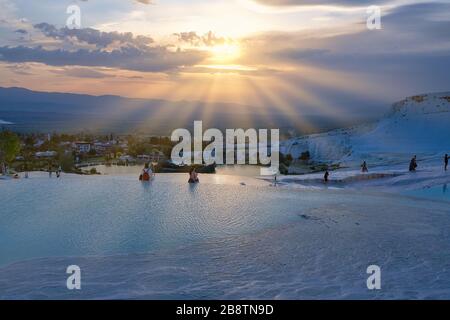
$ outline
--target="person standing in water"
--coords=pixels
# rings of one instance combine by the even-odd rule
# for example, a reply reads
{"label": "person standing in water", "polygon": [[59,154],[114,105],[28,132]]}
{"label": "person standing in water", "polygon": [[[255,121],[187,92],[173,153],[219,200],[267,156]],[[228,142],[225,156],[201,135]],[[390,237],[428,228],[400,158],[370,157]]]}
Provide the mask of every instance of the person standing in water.
{"label": "person standing in water", "polygon": [[143,181],[150,181],[152,177],[153,173],[148,163],[145,163],[144,169],[142,170],[142,174],[140,176],[140,180]]}
{"label": "person standing in water", "polygon": [[416,155],[411,159],[409,167],[409,171],[412,172],[416,171],[417,165],[418,167],[417,162],[417,157]]}
{"label": "person standing in water", "polygon": [[328,170],[327,169],[324,175],[324,181],[326,184],[329,180],[329,176],[330,174]]}
{"label": "person standing in water", "polygon": [[368,169],[366,161],[365,160],[361,166],[361,169],[363,173],[367,173],[368,171]]}
{"label": "person standing in water", "polygon": [[195,168],[192,168],[189,173],[189,181],[187,182],[192,183],[199,183],[198,175]]}
{"label": "person standing in water", "polygon": [[23,166],[23,170],[25,173],[25,177],[27,180],[29,176],[28,171],[28,166],[26,162]]}
{"label": "person standing in water", "polygon": [[56,171],[56,174],[57,178],[61,178],[60,177],[62,170],[61,166],[60,165]]}
{"label": "person standing in water", "polygon": [[449,157],[448,154],[445,154],[444,161],[444,168],[446,172],[447,170],[449,161]]}
{"label": "person standing in water", "polygon": [[49,163],[48,168],[49,178],[53,177],[52,176],[52,167],[51,163]]}

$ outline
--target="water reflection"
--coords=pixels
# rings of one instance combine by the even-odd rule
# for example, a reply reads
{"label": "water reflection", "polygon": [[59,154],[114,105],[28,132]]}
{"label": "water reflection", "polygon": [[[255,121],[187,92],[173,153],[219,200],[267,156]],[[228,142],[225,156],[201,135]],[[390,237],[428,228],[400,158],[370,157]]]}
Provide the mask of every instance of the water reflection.
{"label": "water reflection", "polygon": [[450,183],[445,183],[445,184],[428,187],[416,190],[412,190],[404,192],[404,194],[410,195],[418,197],[425,198],[444,200],[449,201],[450,199],[450,192],[448,192],[448,184]]}

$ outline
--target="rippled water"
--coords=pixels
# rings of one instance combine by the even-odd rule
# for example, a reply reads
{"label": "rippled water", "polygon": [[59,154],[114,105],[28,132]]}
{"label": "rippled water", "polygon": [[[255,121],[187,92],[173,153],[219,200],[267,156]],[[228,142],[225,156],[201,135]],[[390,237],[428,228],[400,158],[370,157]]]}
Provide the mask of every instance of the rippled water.
{"label": "rippled water", "polygon": [[[255,165],[256,166],[248,165],[222,165],[216,167],[216,173],[219,175],[228,175],[239,176],[254,177],[260,175],[260,167]],[[143,166],[141,165],[136,165],[122,166],[112,165],[108,166],[104,165],[93,166],[83,167],[81,170],[88,171],[94,167],[99,173],[109,175],[122,175],[133,174],[138,175],[141,173]]]}
{"label": "rippled water", "polygon": [[175,174],[159,175],[155,181],[149,184],[140,183],[135,176],[93,176],[71,177],[65,176],[60,180],[35,175],[28,179],[4,181],[0,184],[0,190],[3,200],[0,213],[0,264],[36,257],[79,255],[88,255],[139,252],[168,247],[179,244],[207,238],[239,234],[271,225],[280,219],[288,219],[298,211],[293,203],[299,203],[295,196],[287,192],[275,192],[264,183],[255,180],[253,186],[239,184],[242,178],[215,175],[201,177],[202,183],[198,185],[188,185],[186,175]]}
{"label": "rippled water", "polygon": [[[337,203],[343,199],[341,195],[319,191],[302,191],[282,190],[255,179],[241,177],[214,175],[202,175],[200,185],[189,185],[185,174],[160,174],[151,184],[140,183],[135,176],[65,176],[61,179],[50,179],[45,175],[32,174],[30,179],[11,180],[0,183],[0,192],[3,200],[0,213],[0,264],[37,257],[101,255],[142,252],[167,248],[211,238],[219,238],[252,232],[298,219],[304,209]],[[348,195],[346,201],[352,201]]]}
{"label": "rippled water", "polygon": [[[61,180],[32,172],[30,179],[0,180],[1,209],[0,214],[0,299],[283,299],[306,299],[331,298],[364,299],[385,298],[389,299],[448,298],[450,283],[447,267],[450,260],[449,239],[450,217],[448,203],[441,201],[432,201],[382,193],[378,194],[345,190],[295,190],[269,186],[266,182],[244,177],[213,175],[201,175],[201,185],[188,185],[185,174],[160,174],[152,184],[140,184],[135,175],[103,176],[63,176]],[[367,266],[373,264],[383,267],[384,289],[377,292],[366,290]],[[67,290],[65,285],[67,265],[78,264],[83,270],[83,290]]]}

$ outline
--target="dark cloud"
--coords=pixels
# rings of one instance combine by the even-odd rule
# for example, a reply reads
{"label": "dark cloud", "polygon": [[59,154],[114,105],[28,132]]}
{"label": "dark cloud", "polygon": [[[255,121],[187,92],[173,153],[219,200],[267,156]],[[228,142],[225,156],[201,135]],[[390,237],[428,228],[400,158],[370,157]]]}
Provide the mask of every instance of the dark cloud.
{"label": "dark cloud", "polygon": [[[337,104],[343,106],[342,110],[358,110],[368,114],[378,107],[406,96],[427,92],[446,91],[450,90],[450,25],[450,3],[423,3],[419,4],[400,6],[382,15],[382,30],[367,30],[364,20],[349,30],[333,30],[328,34],[325,29],[316,34],[312,32],[284,33],[270,33],[248,40],[248,47],[259,53],[257,57],[249,55],[247,62],[277,65],[283,63],[305,69],[305,72],[292,72],[292,75],[284,73],[280,76],[280,80],[296,84],[310,94],[318,96],[322,100],[329,101],[329,105]],[[347,76],[365,89],[358,88],[352,89],[353,85],[346,81]],[[320,84],[321,80],[336,83],[336,88]],[[354,99],[350,96],[360,94],[360,99]],[[374,96],[379,97],[380,101],[375,101]],[[311,75],[307,74],[310,69]],[[309,77],[314,79],[309,81]]]}
{"label": "dark cloud", "polygon": [[121,46],[132,46],[141,48],[153,43],[153,39],[145,36],[133,36],[133,34],[129,32],[125,33],[113,32],[102,32],[91,28],[79,29],[70,29],[66,27],[60,29],[48,23],[42,23],[34,25],[34,27],[42,32],[45,36],[60,40],[68,40],[81,42],[97,46],[99,48],[105,48],[113,44],[117,44]]}
{"label": "dark cloud", "polygon": [[[12,63],[37,62],[53,66],[81,66],[108,67],[148,72],[162,72],[176,69],[183,66],[191,66],[200,62],[204,57],[204,53],[196,51],[172,51],[166,46],[149,46],[154,42],[150,37],[140,36],[135,36],[131,33],[103,32],[91,28],[74,30],[63,28],[59,29],[47,23],[42,23],[33,26],[48,37],[60,40],[68,40],[63,43],[57,44],[62,48],[51,49],[40,46],[35,47],[21,46],[12,47],[8,46],[0,47],[0,60]],[[88,44],[93,45],[95,49],[80,48],[80,44]],[[97,74],[84,74],[88,76],[100,76]],[[67,43],[73,47],[67,49]],[[76,71],[80,74],[80,70]]]}
{"label": "dark cloud", "polygon": [[[450,12],[450,3],[423,3],[398,7],[382,17],[382,30],[368,30],[363,23],[355,28],[356,32],[327,37],[312,37],[305,41],[301,39],[301,35],[294,39],[291,35],[272,36],[271,41],[281,41],[285,43],[299,43],[294,48],[290,47],[275,53],[275,56],[293,60],[300,60],[314,62],[325,61],[329,64],[338,65],[347,58],[349,62],[348,66],[352,65],[355,60],[364,60],[367,56],[368,61],[379,56],[380,60],[389,57],[393,59],[397,56],[402,57],[398,62],[405,57],[422,55],[429,57],[434,55],[440,57],[446,53],[450,56],[450,15],[442,15],[443,12]],[[309,47],[302,47],[302,43]]]}
{"label": "dark cloud", "polygon": [[171,52],[163,47],[140,50],[136,48],[125,48],[118,50],[108,51],[80,49],[76,51],[69,51],[60,49],[52,50],[48,50],[41,47],[26,47],[22,46],[14,47],[9,47],[0,47],[0,60],[13,63],[32,62],[38,62],[53,66],[89,66],[108,67],[147,72],[162,72],[176,69],[183,66],[190,66],[199,63],[203,58],[202,54],[195,52]]}

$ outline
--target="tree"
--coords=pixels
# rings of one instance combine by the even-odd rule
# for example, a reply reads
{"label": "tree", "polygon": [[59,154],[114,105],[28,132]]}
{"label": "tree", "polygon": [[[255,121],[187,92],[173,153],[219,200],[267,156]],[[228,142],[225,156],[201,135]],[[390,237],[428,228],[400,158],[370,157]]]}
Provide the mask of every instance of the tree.
{"label": "tree", "polygon": [[0,163],[9,163],[13,162],[20,150],[20,140],[18,136],[14,133],[9,131],[2,131],[0,134]]}
{"label": "tree", "polygon": [[60,164],[63,171],[66,172],[72,172],[74,168],[74,159],[72,155],[70,154],[65,154],[61,157],[60,162]]}

